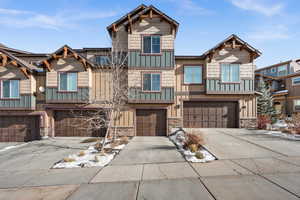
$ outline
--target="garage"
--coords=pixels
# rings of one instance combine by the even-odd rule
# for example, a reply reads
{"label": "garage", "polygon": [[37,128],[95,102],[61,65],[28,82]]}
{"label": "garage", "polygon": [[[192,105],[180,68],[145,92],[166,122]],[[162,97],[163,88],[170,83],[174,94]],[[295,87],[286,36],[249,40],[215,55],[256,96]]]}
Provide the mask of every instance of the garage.
{"label": "garage", "polygon": [[26,142],[40,139],[40,131],[39,116],[0,116],[0,142]]}
{"label": "garage", "polygon": [[100,130],[92,129],[90,125],[88,124],[86,119],[88,119],[82,116],[84,112],[78,111],[62,110],[58,110],[60,111],[55,111],[54,119],[55,121],[55,136],[58,137],[99,137],[104,136],[105,132],[104,128]]}
{"label": "garage", "polygon": [[166,136],[166,110],[164,109],[137,109],[136,112],[136,135],[139,136]]}
{"label": "garage", "polygon": [[183,107],[183,122],[185,128],[238,128],[238,102],[184,102]]}

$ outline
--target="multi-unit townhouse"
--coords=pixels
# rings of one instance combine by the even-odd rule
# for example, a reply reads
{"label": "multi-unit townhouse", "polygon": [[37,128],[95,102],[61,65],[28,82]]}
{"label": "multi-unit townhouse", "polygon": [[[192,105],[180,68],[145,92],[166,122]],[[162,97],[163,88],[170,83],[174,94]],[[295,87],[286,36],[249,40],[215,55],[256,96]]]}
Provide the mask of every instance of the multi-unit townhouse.
{"label": "multi-unit townhouse", "polygon": [[285,62],[281,62],[273,65],[257,69],[256,72],[256,84],[258,84],[260,80],[266,81],[271,88],[272,96],[273,94],[274,106],[276,111],[278,115],[291,116],[295,113],[300,112],[300,59],[296,60],[290,60]]}
{"label": "multi-unit townhouse", "polygon": [[[137,136],[160,136],[167,135],[172,127],[201,128],[199,127],[216,128],[226,127],[234,128],[251,126],[256,119],[256,96],[254,84],[256,67],[254,61],[262,53],[235,35],[231,35],[211,49],[200,55],[194,56],[175,56],[174,51],[174,44],[180,24],[153,6],[141,5],[110,25],[107,29],[112,40],[112,47],[128,54],[127,69],[129,98],[127,103],[122,110],[122,116],[115,125],[120,135]],[[83,119],[75,116],[73,110],[91,110],[103,107],[102,102],[109,97],[108,85],[110,76],[108,72],[96,70],[96,64],[107,64],[107,54],[112,48],[93,48],[73,49],[66,45],[51,54],[37,54],[11,49],[6,47],[1,49],[0,60],[1,97],[0,102],[0,140],[5,141],[37,139],[41,136],[98,136],[98,132],[74,125]]]}

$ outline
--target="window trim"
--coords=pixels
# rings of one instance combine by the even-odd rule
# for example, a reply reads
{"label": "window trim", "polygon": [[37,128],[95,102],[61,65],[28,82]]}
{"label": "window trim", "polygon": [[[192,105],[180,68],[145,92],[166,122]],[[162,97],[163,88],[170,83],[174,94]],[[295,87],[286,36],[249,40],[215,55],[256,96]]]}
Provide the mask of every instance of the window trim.
{"label": "window trim", "polygon": [[[182,67],[183,65],[183,70],[182,85],[204,85],[204,77],[205,71],[204,73],[204,68],[203,64],[183,64]],[[202,68],[202,72],[201,83],[186,83],[185,80],[185,67],[200,67]]]}
{"label": "window trim", "polygon": [[292,86],[300,86],[300,83],[298,83],[294,84],[294,79],[299,78],[300,78],[300,76],[296,76],[298,77],[293,77],[292,80]]}
{"label": "window trim", "polygon": [[[74,93],[78,92],[78,71],[59,71],[58,74],[58,92],[69,93]],[[60,75],[65,73],[76,73],[77,75],[76,86],[76,90],[61,90],[60,87]]]}
{"label": "window trim", "polygon": [[[141,55],[162,55],[162,35],[160,34],[142,34],[141,37],[142,38],[141,41]],[[146,36],[159,36],[160,38],[160,52],[158,53],[146,53],[144,51],[144,37],[148,37]],[[152,38],[151,40],[151,52],[152,52]]]}
{"label": "window trim", "polygon": [[[110,65],[109,60],[109,58],[110,60],[109,55],[102,55],[98,54],[100,55],[96,55],[94,56],[95,60],[95,64],[97,65],[104,66],[109,66]],[[101,64],[97,63],[97,57],[107,57],[108,59],[108,63],[106,64]]]}
{"label": "window trim", "polygon": [[[0,82],[1,82],[0,85],[0,99],[3,100],[19,100],[21,98],[20,89],[20,79],[1,79]],[[18,97],[3,97],[3,81],[7,81],[8,80],[18,80],[19,88],[19,90]],[[10,89],[11,90],[11,86]],[[10,92],[11,95],[11,91]]]}
{"label": "window trim", "polygon": [[[142,79],[141,77],[141,84],[142,92],[153,93],[160,93],[162,90],[162,72],[156,71],[144,71],[146,72],[142,72],[141,75]],[[160,76],[160,90],[154,90],[156,91],[150,90],[144,90],[143,84],[144,82],[144,74],[151,74],[151,89],[152,87],[152,74],[159,74]]]}
{"label": "window trim", "polygon": [[[224,63],[220,63],[220,77],[221,83],[228,84],[240,84],[241,82],[241,63],[226,63],[222,62]],[[223,81],[222,77],[223,69],[222,65],[224,64],[238,64],[239,66],[239,81],[235,81],[229,82],[231,81],[227,82],[229,81]]]}

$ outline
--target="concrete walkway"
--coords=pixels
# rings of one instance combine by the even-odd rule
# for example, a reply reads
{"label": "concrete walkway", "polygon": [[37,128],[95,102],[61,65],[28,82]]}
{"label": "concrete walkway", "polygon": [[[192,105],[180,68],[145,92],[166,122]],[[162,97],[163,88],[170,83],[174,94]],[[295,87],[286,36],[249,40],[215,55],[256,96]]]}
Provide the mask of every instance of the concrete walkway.
{"label": "concrete walkway", "polygon": [[[196,199],[223,200],[257,199],[266,200],[295,200],[300,198],[300,156],[297,148],[299,143],[285,141],[281,142],[272,138],[265,138],[255,132],[242,129],[201,129],[207,140],[206,146],[219,160],[209,163],[187,163],[177,151],[174,145],[166,137],[135,137],[108,166],[101,168],[91,168],[63,169],[57,170],[49,169],[57,157],[79,150],[77,149],[64,149],[60,147],[49,145],[30,144],[18,149],[0,155],[0,200],[20,199],[29,200],[41,199],[74,200],[93,200],[100,199],[119,200],[181,199],[192,200]],[[80,144],[74,139],[72,143],[80,148]],[[63,140],[54,143],[64,144]]]}

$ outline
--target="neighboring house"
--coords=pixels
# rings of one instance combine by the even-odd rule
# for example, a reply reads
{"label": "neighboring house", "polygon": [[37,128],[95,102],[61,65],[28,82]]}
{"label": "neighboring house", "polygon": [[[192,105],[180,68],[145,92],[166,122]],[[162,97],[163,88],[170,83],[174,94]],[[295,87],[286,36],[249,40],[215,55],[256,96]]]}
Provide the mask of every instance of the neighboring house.
{"label": "neighboring house", "polygon": [[[174,43],[180,24],[153,6],[141,5],[107,27],[110,36],[113,44],[112,49],[128,52],[127,69],[129,96],[128,102],[122,111],[122,116],[116,124],[120,135],[136,136],[144,136],[167,135],[172,127],[203,128],[227,128],[249,127],[256,121],[256,100],[254,82],[255,60],[261,53],[236,35],[232,35],[201,55],[195,56],[175,56],[174,51]],[[91,110],[103,107],[103,101],[109,98],[108,81],[110,75],[103,70],[99,71],[95,66],[108,64],[108,55],[112,48],[93,48],[73,49],[66,45],[51,54],[35,54],[23,52],[15,52],[14,57],[29,65],[39,63],[30,76],[37,83],[33,91],[35,103],[30,111],[15,111],[13,105],[8,103],[0,106],[1,111],[0,122],[9,114],[16,119],[22,116],[40,116],[33,118],[37,121],[35,130],[26,121],[21,125],[34,135],[39,126],[39,135],[58,136],[98,136],[102,134],[83,127],[75,127],[74,123],[79,123],[82,118],[75,115],[69,111]],[[14,127],[14,122],[8,125],[0,125],[0,129],[3,133],[7,129],[17,135],[10,140],[17,140],[22,131]],[[0,141],[4,140],[0,134]]]}
{"label": "neighboring house", "polygon": [[297,60],[291,60],[272,65],[267,67],[261,68],[256,70],[256,85],[262,79],[268,83],[271,88],[273,94],[274,102],[274,106],[278,115],[290,116],[295,113],[300,112],[300,59]]}

